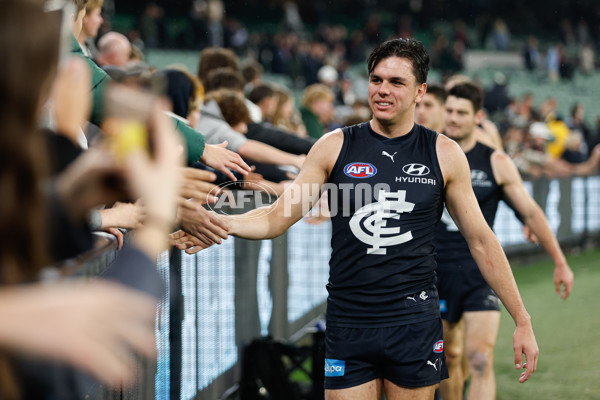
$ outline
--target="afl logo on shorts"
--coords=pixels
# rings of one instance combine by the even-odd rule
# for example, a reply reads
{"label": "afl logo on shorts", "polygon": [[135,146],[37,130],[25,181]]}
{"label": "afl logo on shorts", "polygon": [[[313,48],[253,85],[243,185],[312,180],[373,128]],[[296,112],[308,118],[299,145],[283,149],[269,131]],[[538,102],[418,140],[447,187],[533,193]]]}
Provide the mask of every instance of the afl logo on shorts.
{"label": "afl logo on shorts", "polygon": [[443,340],[440,340],[436,342],[433,347],[433,352],[438,353],[442,353],[443,351]]}
{"label": "afl logo on shorts", "polygon": [[377,168],[373,165],[369,163],[354,162],[346,165],[344,169],[344,173],[348,176],[354,178],[368,178],[374,176],[377,172]]}

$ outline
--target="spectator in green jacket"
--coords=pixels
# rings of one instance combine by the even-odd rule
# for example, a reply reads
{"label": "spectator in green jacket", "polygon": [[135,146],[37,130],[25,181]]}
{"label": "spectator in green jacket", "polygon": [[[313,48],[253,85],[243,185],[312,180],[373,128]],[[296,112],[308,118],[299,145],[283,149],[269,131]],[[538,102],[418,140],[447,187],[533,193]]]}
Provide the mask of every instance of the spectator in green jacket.
{"label": "spectator in green jacket", "polygon": [[[205,145],[205,138],[201,133],[188,126],[181,120],[176,118],[172,118],[172,122],[183,137],[185,141],[187,149],[187,164],[190,165],[198,161],[202,161],[207,165],[223,172],[235,180],[229,169],[233,169],[243,174],[250,170],[250,167],[242,160],[240,156],[226,149],[221,145]],[[111,81],[111,78],[88,57],[83,52],[81,47],[73,35],[72,38],[72,53],[83,58],[90,67],[92,75],[92,85],[93,103],[90,121],[96,125],[100,125],[103,113],[102,107],[103,101],[103,94],[107,84]],[[79,11],[78,14],[83,19],[84,11]],[[80,33],[76,29],[76,23],[72,34]],[[81,30],[81,24],[78,29]]]}
{"label": "spectator in green jacket", "polygon": [[310,136],[316,138],[321,137],[328,124],[333,120],[334,104],[334,95],[330,88],[321,84],[314,84],[307,87],[304,91],[302,97],[302,105],[300,109],[302,119]]}
{"label": "spectator in green jacket", "polygon": [[103,0],[88,0],[86,7],[86,12],[82,22],[82,28],[81,32],[77,38],[86,55],[93,59],[97,55],[98,51],[93,40],[98,36],[98,32],[104,21],[102,15]]}

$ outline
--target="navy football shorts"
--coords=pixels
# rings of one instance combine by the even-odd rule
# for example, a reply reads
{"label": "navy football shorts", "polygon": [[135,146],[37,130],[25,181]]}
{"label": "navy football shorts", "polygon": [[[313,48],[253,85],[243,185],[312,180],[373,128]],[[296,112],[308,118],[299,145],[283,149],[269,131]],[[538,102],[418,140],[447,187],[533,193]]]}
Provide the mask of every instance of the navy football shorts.
{"label": "navy football shorts", "polygon": [[455,323],[460,320],[464,312],[477,311],[500,311],[500,302],[496,294],[486,282],[478,269],[458,267],[452,270],[442,269],[437,270],[437,285],[440,301],[440,310],[442,318],[451,323]]}
{"label": "navy football shorts", "polygon": [[440,318],[399,326],[376,328],[326,327],[325,389],[342,389],[357,386],[378,378],[383,378],[403,387],[421,387],[433,385],[448,377],[443,347],[443,330]]}

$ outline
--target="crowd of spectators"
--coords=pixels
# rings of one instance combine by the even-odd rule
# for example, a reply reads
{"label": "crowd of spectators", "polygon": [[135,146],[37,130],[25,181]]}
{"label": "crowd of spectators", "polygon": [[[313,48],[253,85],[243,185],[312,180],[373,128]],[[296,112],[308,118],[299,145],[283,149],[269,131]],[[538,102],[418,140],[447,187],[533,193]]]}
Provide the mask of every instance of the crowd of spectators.
{"label": "crowd of spectators", "polygon": [[[64,31],[73,42],[80,33],[85,12],[85,1],[71,1],[63,10],[44,10],[42,1],[2,0],[0,18],[0,52],[11,55],[0,65],[0,185],[2,192],[0,211],[1,246],[0,253],[0,313],[4,322],[0,325],[0,398],[5,399],[91,398],[97,386],[90,377],[115,388],[134,383],[136,358],[155,356],[154,324],[157,303],[165,287],[155,267],[155,259],[167,245],[167,235],[174,223],[177,194],[180,189],[181,141],[163,111],[167,107],[162,99],[146,103],[148,113],[144,125],[130,126],[129,130],[147,129],[154,144],[152,158],[139,146],[132,147],[120,140],[113,141],[122,152],[102,146],[87,149],[87,140],[81,128],[91,117],[93,78],[99,91],[109,81],[99,70],[92,75],[90,60],[82,56],[60,61],[61,25],[72,26],[72,32]],[[109,229],[123,226],[137,228],[136,233],[100,280],[60,279],[62,262],[90,249],[95,243],[91,230]],[[121,211],[105,216],[100,212],[101,204]],[[129,202],[126,208],[118,202]],[[155,98],[141,95],[146,100]]]}
{"label": "crowd of spectators", "polygon": [[572,175],[588,175],[596,171],[596,165],[585,162],[598,156],[600,137],[597,129],[591,129],[585,121],[585,107],[580,103],[573,103],[570,116],[563,116],[558,113],[558,103],[555,97],[548,97],[538,107],[534,106],[531,94],[525,94],[522,98],[512,99],[506,108],[499,124],[502,134],[504,150],[512,157],[522,174],[528,178],[533,179],[543,176],[550,178],[562,178]]}
{"label": "crowd of spectators", "polygon": [[[489,10],[476,10],[475,24],[468,25],[457,15],[451,22],[436,25],[434,21],[424,19],[425,9],[411,9],[391,21],[384,18],[382,10],[368,9],[359,20],[349,18],[350,24],[332,23],[324,10],[306,11],[307,6],[292,1],[284,2],[279,5],[269,4],[267,8],[278,8],[280,19],[271,30],[265,28],[274,23],[253,25],[253,29],[245,26],[239,8],[220,0],[195,0],[192,5],[189,18],[178,19],[178,23],[188,23],[193,27],[190,41],[178,44],[200,50],[209,47],[227,47],[244,61],[239,70],[247,83],[245,91],[248,95],[263,71],[284,76],[291,81],[292,93],[303,92],[292,101],[301,101],[297,111],[292,112],[289,101],[287,107],[290,117],[287,121],[269,116],[267,120],[271,124],[317,138],[324,128],[333,128],[349,122],[368,119],[368,112],[360,85],[365,85],[364,74],[351,66],[362,62],[368,53],[376,44],[390,36],[411,36],[417,32],[425,37],[431,57],[431,67],[440,72],[442,81],[452,75],[464,71],[465,53],[471,49],[486,49],[498,52],[509,51],[522,57],[523,67],[537,77],[547,77],[548,81],[571,80],[576,72],[591,76],[597,67],[596,55],[600,41],[596,31],[582,13],[561,16],[554,25],[556,29],[547,34],[539,27],[534,34],[512,20],[490,15]],[[167,14],[159,3],[150,3],[147,7],[136,29],[130,33],[130,39],[135,39],[138,46],[149,48],[178,45],[167,38]],[[486,110],[495,116],[506,112],[509,106],[514,107],[519,99],[509,99],[506,78],[497,78],[486,99]],[[598,128],[593,126],[584,136],[584,145],[595,144],[593,137]],[[329,101],[324,86],[332,90],[333,102]],[[316,106],[312,102],[316,95],[321,99]],[[288,90],[271,85],[276,92]],[[334,104],[334,110],[327,104]]]}
{"label": "crowd of spectators", "polygon": [[[347,23],[331,23],[331,14],[322,9],[290,1],[266,5],[267,12],[260,16],[268,20],[260,24],[251,19],[243,6],[220,0],[194,0],[188,13],[175,17],[167,12],[169,7],[159,2],[149,3],[129,34],[129,39],[137,45],[148,48],[184,48],[200,50],[206,47],[229,47],[240,57],[257,60],[269,72],[288,75],[298,89],[319,82],[318,71],[323,66],[333,66],[342,79],[348,76],[350,66],[361,63],[376,44],[392,36],[423,36],[430,52],[432,67],[441,71],[445,77],[461,71],[464,66],[465,53],[471,49],[484,49],[502,52],[509,51],[522,54],[524,63],[529,70],[546,70],[551,80],[572,78],[575,69],[588,74],[596,69],[596,57],[600,44],[598,31],[594,29],[594,13],[585,14],[584,10],[561,16],[549,26],[539,27],[539,23],[522,24],[522,20],[535,17],[535,6],[531,5],[526,14],[521,8],[518,15],[504,12],[494,16],[489,10],[468,10],[471,23],[460,12],[464,5],[449,9],[441,2],[428,10],[423,2],[414,2],[420,6],[405,9],[397,18],[385,18],[387,10],[384,6],[377,8],[361,7],[363,14],[344,12]],[[447,20],[431,20],[436,11],[445,12]],[[269,20],[270,14],[278,16],[279,20]]]}

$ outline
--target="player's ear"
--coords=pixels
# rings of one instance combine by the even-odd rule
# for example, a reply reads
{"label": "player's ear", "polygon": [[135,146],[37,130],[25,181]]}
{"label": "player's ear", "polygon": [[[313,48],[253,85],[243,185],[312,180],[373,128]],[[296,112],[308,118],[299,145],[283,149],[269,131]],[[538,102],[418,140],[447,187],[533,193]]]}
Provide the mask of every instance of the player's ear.
{"label": "player's ear", "polygon": [[475,117],[476,124],[479,125],[483,122],[485,118],[485,114],[482,108],[480,110],[476,112]]}
{"label": "player's ear", "polygon": [[417,90],[415,98],[415,103],[417,103],[421,102],[426,92],[427,87],[427,83],[423,83],[417,86]]}

